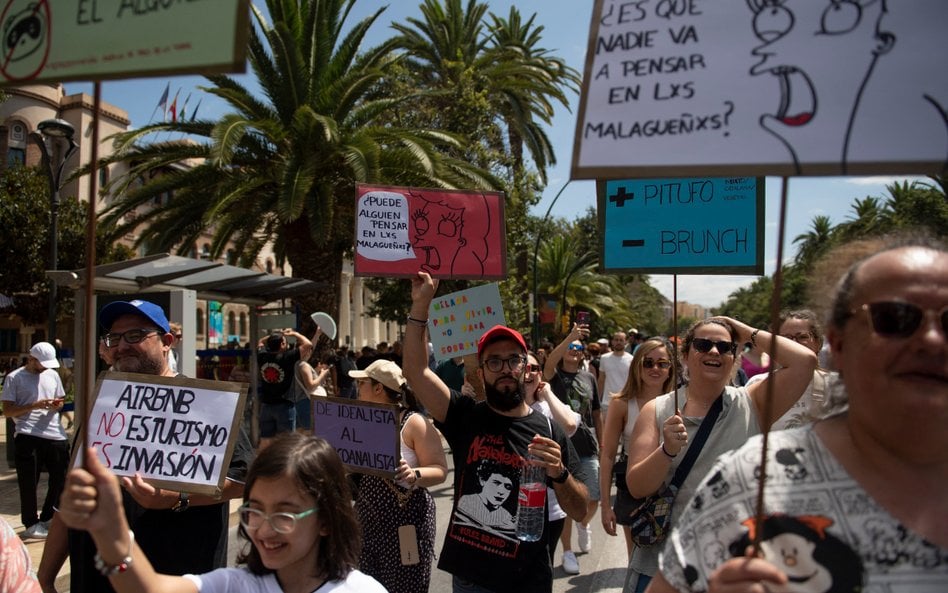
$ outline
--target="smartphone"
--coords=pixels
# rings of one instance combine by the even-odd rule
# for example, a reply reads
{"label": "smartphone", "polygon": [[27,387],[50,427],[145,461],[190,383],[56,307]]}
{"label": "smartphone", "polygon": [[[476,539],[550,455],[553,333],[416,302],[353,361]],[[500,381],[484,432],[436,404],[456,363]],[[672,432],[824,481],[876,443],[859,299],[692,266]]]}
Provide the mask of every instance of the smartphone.
{"label": "smartphone", "polygon": [[589,312],[585,311],[579,311],[576,316],[576,323],[582,325],[589,325]]}

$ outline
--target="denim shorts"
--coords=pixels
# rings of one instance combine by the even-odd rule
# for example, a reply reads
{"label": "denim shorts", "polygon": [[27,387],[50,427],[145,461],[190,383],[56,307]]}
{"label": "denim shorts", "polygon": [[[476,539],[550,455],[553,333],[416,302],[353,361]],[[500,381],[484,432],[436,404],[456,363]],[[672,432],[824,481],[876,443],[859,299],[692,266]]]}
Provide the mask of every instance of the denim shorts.
{"label": "denim shorts", "polygon": [[293,432],[296,427],[296,407],[292,402],[286,401],[271,404],[261,402],[260,407],[260,415],[259,422],[261,438],[271,438],[282,432]]}
{"label": "denim shorts", "polygon": [[580,457],[579,460],[582,470],[582,482],[587,488],[590,500],[595,501],[599,501],[601,497],[599,481],[599,460],[598,456],[589,456],[587,457]]}

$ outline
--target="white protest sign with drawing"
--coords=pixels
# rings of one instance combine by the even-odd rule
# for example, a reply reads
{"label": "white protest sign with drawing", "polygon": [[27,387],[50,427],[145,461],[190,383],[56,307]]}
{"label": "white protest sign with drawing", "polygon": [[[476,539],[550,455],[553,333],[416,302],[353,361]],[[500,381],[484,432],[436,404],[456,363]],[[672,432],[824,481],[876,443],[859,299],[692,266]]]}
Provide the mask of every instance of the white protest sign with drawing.
{"label": "white protest sign with drawing", "polygon": [[[97,382],[89,422],[88,444],[97,449],[100,460],[116,475],[127,476],[138,474],[157,487],[215,496],[220,495],[238,434],[247,392],[247,384],[128,373],[109,372],[100,376]],[[76,455],[72,465],[78,466],[82,456]]]}
{"label": "white protest sign with drawing", "polygon": [[439,361],[477,353],[477,342],[486,331],[495,325],[505,325],[505,315],[497,283],[490,283],[441,296],[434,299],[429,306],[429,320],[428,331],[434,350],[434,357]]}
{"label": "white protest sign with drawing", "polygon": [[944,0],[916,0],[911,2],[803,0],[597,0],[594,7],[573,156],[572,178],[833,174],[934,173],[942,171],[948,161],[948,77],[941,75],[948,60],[948,44],[944,40],[948,17]]}

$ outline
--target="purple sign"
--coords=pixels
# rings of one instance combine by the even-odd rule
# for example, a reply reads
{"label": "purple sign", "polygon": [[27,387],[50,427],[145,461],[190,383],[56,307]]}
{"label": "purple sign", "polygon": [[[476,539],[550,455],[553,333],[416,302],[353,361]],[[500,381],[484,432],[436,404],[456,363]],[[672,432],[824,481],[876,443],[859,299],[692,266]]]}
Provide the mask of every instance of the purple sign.
{"label": "purple sign", "polygon": [[371,474],[389,478],[393,478],[400,456],[398,418],[399,407],[392,405],[355,401],[345,398],[320,398],[312,400],[314,434],[325,439],[333,446],[348,469],[354,472]]}

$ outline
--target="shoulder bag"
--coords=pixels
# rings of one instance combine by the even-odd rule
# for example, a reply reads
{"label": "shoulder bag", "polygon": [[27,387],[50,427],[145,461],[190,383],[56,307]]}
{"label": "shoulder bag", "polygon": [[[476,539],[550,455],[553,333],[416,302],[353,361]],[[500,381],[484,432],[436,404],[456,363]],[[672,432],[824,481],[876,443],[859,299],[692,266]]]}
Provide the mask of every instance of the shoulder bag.
{"label": "shoulder bag", "polygon": [[649,546],[662,542],[667,534],[674,501],[677,493],[698,457],[723,406],[723,397],[719,396],[701,423],[695,438],[677,469],[670,483],[659,488],[656,493],[645,498],[629,516],[632,539],[637,546]]}

